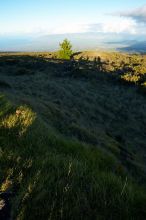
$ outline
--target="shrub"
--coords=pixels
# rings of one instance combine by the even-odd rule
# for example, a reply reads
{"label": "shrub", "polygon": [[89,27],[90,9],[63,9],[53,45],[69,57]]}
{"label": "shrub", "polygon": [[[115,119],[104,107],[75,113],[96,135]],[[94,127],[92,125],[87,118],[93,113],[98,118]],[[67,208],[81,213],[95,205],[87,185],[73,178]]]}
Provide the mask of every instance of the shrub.
{"label": "shrub", "polygon": [[127,73],[122,76],[121,77],[122,79],[130,83],[132,83],[137,84],[140,79],[140,76],[135,74]]}

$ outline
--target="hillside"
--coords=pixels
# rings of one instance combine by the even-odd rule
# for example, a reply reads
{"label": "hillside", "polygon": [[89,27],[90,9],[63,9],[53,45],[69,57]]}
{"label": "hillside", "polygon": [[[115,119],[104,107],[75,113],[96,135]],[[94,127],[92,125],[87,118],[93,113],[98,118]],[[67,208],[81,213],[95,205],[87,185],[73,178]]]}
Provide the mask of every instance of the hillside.
{"label": "hillside", "polygon": [[1,190],[0,197],[0,219],[50,219],[106,219],[141,219],[146,219],[146,212],[145,208],[146,200],[146,137],[145,133],[146,123],[146,56],[90,51],[75,53],[73,61],[58,60],[56,53],[0,53],[0,186]]}

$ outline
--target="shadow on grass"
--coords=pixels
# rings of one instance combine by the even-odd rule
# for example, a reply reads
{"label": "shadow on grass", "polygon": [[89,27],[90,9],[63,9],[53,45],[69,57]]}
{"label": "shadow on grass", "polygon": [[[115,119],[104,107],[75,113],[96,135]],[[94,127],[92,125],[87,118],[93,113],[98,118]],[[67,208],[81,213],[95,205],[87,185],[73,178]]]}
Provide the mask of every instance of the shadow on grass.
{"label": "shadow on grass", "polygon": [[[46,54],[44,55],[39,54],[37,55],[33,54],[28,55],[12,54],[10,55],[6,54],[0,56],[0,65],[1,69],[6,68],[6,72],[11,75],[32,75],[36,73],[36,71],[46,71],[46,75],[48,70],[54,70],[54,76],[61,77],[67,77],[82,78],[90,80],[91,79],[102,79],[115,81],[120,82],[126,85],[136,85],[141,86],[146,80],[146,74],[141,73],[140,71],[144,71],[143,69],[144,67],[146,72],[146,68],[143,64],[142,58],[135,55],[131,55],[127,56],[125,54],[125,60],[122,60],[122,56],[118,55],[118,57],[113,58],[111,53],[111,62],[108,58],[104,59],[98,56],[91,60],[87,57],[80,57],[77,61],[73,58],[82,52],[78,52],[73,55],[70,60],[63,60],[51,57],[52,56]],[[0,87],[6,86],[9,87],[7,82],[0,83]],[[119,57],[119,61],[118,58]]]}
{"label": "shadow on grass", "polygon": [[[138,68],[144,63],[141,57],[138,58],[140,61],[137,62],[137,57],[138,56],[133,55],[125,56],[125,60],[122,60],[122,56],[118,55],[118,57],[112,58],[112,52],[111,55],[111,62],[108,58],[103,60],[100,56],[94,58],[94,60],[90,60],[87,56],[87,58],[81,57],[77,60],[74,59],[74,55],[82,53],[80,52],[75,53],[71,60],[61,60],[50,56],[44,55],[24,55],[26,54],[20,55],[19,53],[8,55],[10,54],[0,55],[0,65],[1,69],[6,68],[6,73],[14,75],[28,75],[35,74],[37,70],[41,71],[46,70],[53,68],[56,70],[58,77],[63,77],[87,78],[88,80],[93,78],[96,79],[102,77],[108,80],[109,79],[120,81],[126,84],[132,85],[141,85],[146,79],[145,74],[141,74],[139,69],[138,69],[139,73],[135,72],[135,68]],[[6,86],[5,81],[2,86]],[[47,75],[47,70],[46,73]]]}

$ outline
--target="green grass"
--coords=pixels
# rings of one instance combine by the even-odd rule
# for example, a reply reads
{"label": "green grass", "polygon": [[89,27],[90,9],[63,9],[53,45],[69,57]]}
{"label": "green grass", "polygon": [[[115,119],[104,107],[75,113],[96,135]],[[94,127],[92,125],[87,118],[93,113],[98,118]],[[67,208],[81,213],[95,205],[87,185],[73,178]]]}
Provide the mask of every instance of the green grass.
{"label": "green grass", "polygon": [[1,190],[5,191],[9,189],[14,193],[12,200],[12,215],[14,219],[104,219],[144,219],[146,215],[145,208],[146,196],[145,192],[133,183],[127,176],[123,168],[121,171],[119,162],[112,156],[105,152],[94,147],[75,141],[64,138],[56,134],[52,131],[47,130],[39,118],[29,107],[25,106],[15,107],[10,105],[2,95],[0,101],[4,104],[0,108],[1,117],[0,118],[0,138],[1,142],[0,159],[0,164]]}
{"label": "green grass", "polygon": [[76,73],[76,68],[72,70],[66,61],[48,59],[46,54],[33,54],[27,55],[18,54],[13,56],[3,55],[0,59],[1,69],[0,76],[2,82],[8,83],[10,87],[0,86],[1,95],[0,96],[0,187],[2,192],[12,192],[11,205],[11,214],[12,218],[21,220],[28,219],[97,219],[129,219],[146,219],[146,213],[145,209],[146,199],[145,183],[146,179],[145,147],[146,137],[145,139],[146,107],[145,97],[141,95],[135,86],[125,85],[121,84],[112,73],[103,73],[89,67],[91,63],[81,66]]}

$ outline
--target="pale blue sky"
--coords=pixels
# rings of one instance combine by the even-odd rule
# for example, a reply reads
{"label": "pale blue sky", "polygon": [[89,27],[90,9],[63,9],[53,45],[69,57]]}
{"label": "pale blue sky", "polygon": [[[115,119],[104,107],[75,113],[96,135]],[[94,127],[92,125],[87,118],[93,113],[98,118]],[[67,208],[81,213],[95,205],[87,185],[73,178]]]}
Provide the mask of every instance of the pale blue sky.
{"label": "pale blue sky", "polygon": [[[18,43],[19,45],[22,39],[27,37],[27,40],[32,37],[36,38],[42,36],[54,34],[81,33],[93,32],[112,33],[125,33],[134,35],[139,33],[146,34],[146,0],[78,0],[0,0],[0,39],[5,38],[5,43],[6,41],[11,45],[9,39],[15,37],[15,43],[17,42],[16,37],[20,37]],[[1,47],[1,41],[0,42]]]}
{"label": "pale blue sky", "polygon": [[70,24],[74,25],[79,24],[91,24],[109,21],[109,19],[116,19],[111,16],[106,15],[115,12],[129,10],[143,6],[146,2],[145,0],[110,0],[0,0],[0,33],[12,33],[14,34],[26,32],[26,33],[31,32],[39,31],[45,32],[45,29],[51,31],[55,29],[57,33],[56,29],[61,26],[67,26]]}

